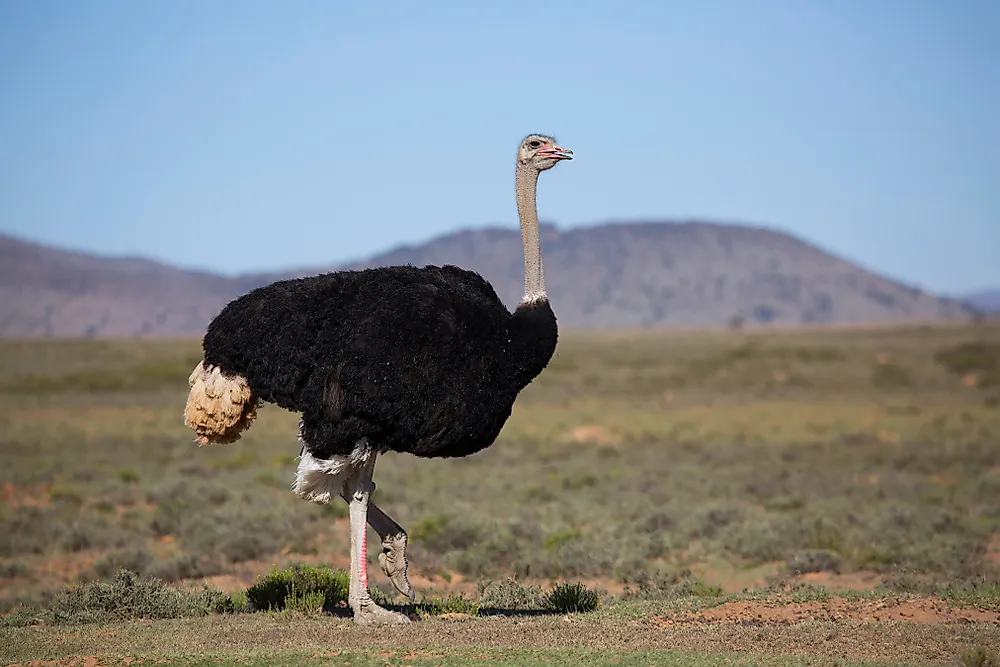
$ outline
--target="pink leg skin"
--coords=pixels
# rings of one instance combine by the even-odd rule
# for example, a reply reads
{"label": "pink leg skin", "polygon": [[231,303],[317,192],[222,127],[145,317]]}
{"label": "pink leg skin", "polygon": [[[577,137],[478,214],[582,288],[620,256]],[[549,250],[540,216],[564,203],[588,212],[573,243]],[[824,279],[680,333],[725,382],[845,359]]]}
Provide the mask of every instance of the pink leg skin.
{"label": "pink leg skin", "polygon": [[370,494],[373,487],[371,480],[376,456],[373,453],[346,482],[350,493],[351,567],[348,601],[354,613],[355,622],[362,625],[377,624],[401,624],[411,622],[407,616],[387,610],[374,603],[368,592],[366,531],[367,533],[367,511]]}
{"label": "pink leg skin", "polygon": [[[408,538],[406,531],[373,502],[369,501],[368,506],[367,522],[380,536],[382,543],[382,548],[378,556],[379,563],[383,572],[398,592],[406,597],[412,602],[414,598],[414,591],[407,578],[408,563],[406,553]],[[350,496],[346,488],[342,493],[342,497],[349,505]],[[375,486],[373,482],[372,488],[374,493]]]}
{"label": "pink leg skin", "polygon": [[367,535],[363,531],[360,543],[360,555],[359,559],[360,563],[360,571],[359,569],[361,587],[364,589],[368,589],[367,562]]}

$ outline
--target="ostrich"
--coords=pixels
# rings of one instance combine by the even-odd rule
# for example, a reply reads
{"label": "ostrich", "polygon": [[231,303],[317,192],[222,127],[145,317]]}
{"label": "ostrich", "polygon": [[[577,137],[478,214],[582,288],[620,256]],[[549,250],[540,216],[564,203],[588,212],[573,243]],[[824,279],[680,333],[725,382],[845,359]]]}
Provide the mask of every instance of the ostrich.
{"label": "ostrich", "polygon": [[376,605],[368,593],[366,524],[370,524],[383,540],[379,564],[396,589],[413,600],[413,592],[406,575],[406,531],[370,500],[377,454],[393,451],[429,458],[469,456],[490,446],[508,418],[517,395],[546,367],[557,345],[557,322],[546,295],[540,248],[536,200],[538,174],[573,156],[551,137],[533,133],[519,143],[514,185],[523,240],[525,269],[525,294],[513,314],[503,305],[491,284],[477,273],[452,266],[390,266],[279,281],[252,291],[227,304],[210,324],[203,339],[203,358],[190,375],[184,423],[196,432],[199,444],[234,443],[252,423],[261,400],[301,414],[299,435],[302,445],[292,491],[309,502],[327,503],[339,496],[349,504],[351,559],[348,602],[357,623],[408,623],[409,618]]}

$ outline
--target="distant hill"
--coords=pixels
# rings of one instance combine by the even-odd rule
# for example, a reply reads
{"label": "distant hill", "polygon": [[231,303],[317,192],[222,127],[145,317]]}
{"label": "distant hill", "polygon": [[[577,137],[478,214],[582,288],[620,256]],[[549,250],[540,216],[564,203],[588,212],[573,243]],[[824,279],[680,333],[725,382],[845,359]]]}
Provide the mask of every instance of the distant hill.
{"label": "distant hill", "polygon": [[984,290],[972,292],[960,295],[956,298],[986,313],[996,313],[1000,312],[1000,288],[993,290]]}
{"label": "distant hill", "polygon": [[[561,231],[549,225],[542,229],[545,276],[560,325],[598,327],[684,325],[722,325],[739,318],[748,323],[871,322],[942,319],[971,316],[972,308],[958,300],[941,298],[878,275],[787,234],[763,228],[707,223],[645,222],[608,224]],[[186,270],[139,258],[109,258],[55,249],[0,234],[0,336],[75,336],[198,335],[225,303],[252,288],[282,278],[333,270],[334,266],[299,271],[231,277]],[[523,258],[520,234],[516,227],[458,231],[415,246],[405,246],[341,268],[403,264],[454,264],[479,271],[490,280],[508,307],[515,307],[523,291]]]}

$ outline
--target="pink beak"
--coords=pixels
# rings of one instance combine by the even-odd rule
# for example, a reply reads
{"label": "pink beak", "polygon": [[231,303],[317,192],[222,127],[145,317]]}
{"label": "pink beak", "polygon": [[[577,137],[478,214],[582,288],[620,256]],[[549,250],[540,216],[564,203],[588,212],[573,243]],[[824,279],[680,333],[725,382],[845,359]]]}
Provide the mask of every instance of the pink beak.
{"label": "pink beak", "polygon": [[558,159],[572,159],[573,151],[568,149],[563,148],[555,144],[554,146],[545,148],[538,151],[538,154],[547,157]]}

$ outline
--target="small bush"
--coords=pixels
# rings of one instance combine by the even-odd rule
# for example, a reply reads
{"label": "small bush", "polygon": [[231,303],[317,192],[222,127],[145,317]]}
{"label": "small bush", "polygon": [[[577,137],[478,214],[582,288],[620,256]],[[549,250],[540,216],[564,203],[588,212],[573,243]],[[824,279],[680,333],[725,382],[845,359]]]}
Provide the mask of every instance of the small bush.
{"label": "small bush", "polygon": [[122,547],[127,541],[127,535],[111,524],[106,517],[94,517],[84,514],[77,514],[65,528],[61,545],[65,550],[75,552],[87,549],[95,549],[111,547]]}
{"label": "small bush", "polygon": [[154,557],[149,551],[143,548],[133,548],[120,550],[109,554],[96,561],[93,567],[95,578],[109,578],[113,576],[120,570],[125,570],[142,575],[147,575],[149,566],[153,563]]}
{"label": "small bush", "polygon": [[215,612],[221,614],[248,613],[254,611],[249,604],[246,590],[238,590],[229,595],[222,598],[217,602],[214,608]]}
{"label": "small bush", "polygon": [[257,582],[247,590],[248,606],[255,611],[281,610],[287,608],[301,609],[315,603],[318,598],[314,593],[323,593],[322,610],[331,611],[342,603],[346,603],[349,590],[349,573],[342,569],[334,570],[326,566],[295,565],[282,570],[276,569],[259,578]]}
{"label": "small bush", "polygon": [[567,584],[563,583],[558,585],[545,597],[545,607],[561,613],[584,613],[596,610],[601,602],[597,592],[589,589],[582,583]]}
{"label": "small bush", "polygon": [[871,382],[874,387],[883,389],[904,388],[912,386],[912,380],[909,373],[901,366],[892,362],[874,364],[871,374]]}
{"label": "small bush", "polygon": [[953,374],[964,374],[977,371],[988,372],[1000,370],[1000,343],[986,342],[967,342],[940,349],[934,354],[934,360]]}
{"label": "small bush", "polygon": [[487,608],[516,610],[523,609],[539,609],[544,607],[545,595],[540,586],[526,586],[511,578],[507,578],[500,581],[481,580],[477,586],[480,607]]}
{"label": "small bush", "polygon": [[579,539],[582,535],[581,531],[574,529],[565,529],[551,534],[544,539],[543,546],[546,549],[556,548],[567,542]]}
{"label": "small bush", "polygon": [[841,557],[832,551],[819,549],[821,550],[806,550],[794,552],[786,561],[786,566],[790,572],[799,574],[818,572],[840,572]]}
{"label": "small bush", "polygon": [[0,516],[0,556],[9,557],[24,554],[41,554],[48,550],[61,539],[66,527],[52,507],[23,506],[13,510],[8,516]]}
{"label": "small bush", "polygon": [[194,591],[171,588],[159,579],[145,579],[133,572],[121,569],[111,582],[98,581],[65,588],[54,597],[47,609],[41,610],[41,617],[56,624],[100,623],[138,619],[162,619],[204,615],[214,610],[225,596],[220,591],[206,587],[199,591]]}
{"label": "small bush", "polygon": [[188,579],[207,577],[222,573],[224,569],[218,558],[208,554],[199,556],[191,554],[182,554],[172,558],[157,560],[147,565],[144,570],[144,574],[171,582]]}
{"label": "small bush", "polygon": [[30,571],[30,567],[19,561],[4,561],[0,563],[0,578],[13,578],[25,575]]}
{"label": "small bush", "polygon": [[978,646],[963,651],[961,658],[964,667],[1000,667],[1000,654],[988,648]]}
{"label": "small bush", "polygon": [[470,517],[441,514],[435,514],[421,518],[408,533],[412,542],[421,546],[434,553],[441,554],[454,550],[465,550],[479,542],[483,534],[483,526]]}
{"label": "small bush", "polygon": [[685,597],[720,597],[723,593],[721,587],[706,584],[692,575],[686,570],[673,575],[656,572],[652,577],[643,571],[625,581],[626,586],[621,599],[670,600]]}
{"label": "small bush", "polygon": [[317,590],[301,595],[297,595],[286,598],[285,606],[285,610],[300,613],[311,616],[319,616],[324,612],[326,601],[326,594],[322,591]]}
{"label": "small bush", "polygon": [[49,496],[53,503],[65,505],[73,507],[80,507],[84,501],[84,494],[78,487],[65,485],[54,485],[49,492]]}
{"label": "small bush", "polygon": [[127,484],[133,484],[138,483],[141,479],[140,473],[132,468],[120,468],[115,472],[118,479]]}
{"label": "small bush", "polygon": [[478,615],[480,610],[480,604],[469,599],[460,594],[452,594],[445,598],[433,597],[429,598],[425,598],[416,606],[420,611],[429,615],[439,615],[447,613],[457,613],[473,615]]}
{"label": "small bush", "polygon": [[196,511],[187,507],[177,516],[176,535],[186,551],[193,553],[214,553],[232,563],[260,558],[275,553],[300,534],[303,517],[284,511],[248,503],[243,505],[226,505],[211,511]]}

